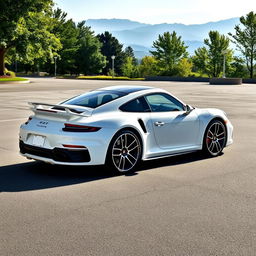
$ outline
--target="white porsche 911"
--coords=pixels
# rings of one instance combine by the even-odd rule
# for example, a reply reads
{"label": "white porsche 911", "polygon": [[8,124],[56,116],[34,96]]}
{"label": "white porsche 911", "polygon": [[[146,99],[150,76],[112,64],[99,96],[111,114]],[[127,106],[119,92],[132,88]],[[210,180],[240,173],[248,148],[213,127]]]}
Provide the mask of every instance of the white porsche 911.
{"label": "white porsche 911", "polygon": [[20,153],[29,159],[33,159],[53,164],[68,165],[106,165],[121,174],[135,169],[140,160],[149,160],[202,150],[209,156],[219,156],[224,148],[233,142],[233,127],[224,112],[218,109],[202,109],[191,107],[164,90],[145,86],[113,86],[92,91],[75,97],[55,105],[42,103],[29,103],[34,114],[20,128]]}

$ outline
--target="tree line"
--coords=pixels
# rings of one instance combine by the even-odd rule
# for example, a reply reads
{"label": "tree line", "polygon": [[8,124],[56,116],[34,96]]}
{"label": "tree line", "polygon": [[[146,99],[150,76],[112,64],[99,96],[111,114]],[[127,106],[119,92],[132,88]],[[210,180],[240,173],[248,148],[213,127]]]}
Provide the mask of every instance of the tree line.
{"label": "tree line", "polygon": [[[222,75],[224,60],[226,67],[226,74],[231,77],[254,77],[256,54],[256,14],[252,12],[240,18],[240,24],[236,26],[234,34],[222,35],[217,31],[210,31],[204,42],[204,46],[197,49],[193,56],[189,56],[185,43],[175,31],[162,33],[153,43],[150,56],[143,57],[141,61],[136,60],[133,49],[129,46],[123,50],[123,46],[111,33],[107,32],[97,35],[86,25],[85,21],[76,23],[71,19],[67,19],[67,14],[59,8],[55,9],[53,0],[19,0],[15,6],[11,0],[0,0],[1,4],[0,15],[0,76],[8,72],[5,66],[14,70],[14,63],[19,63],[19,70],[27,72],[36,72],[41,70],[54,74],[54,60],[58,62],[58,73],[74,75],[82,74],[87,75],[99,75],[97,74],[120,75],[130,77],[140,77],[160,75],[169,76],[199,76],[218,77]],[[241,53],[237,56],[231,47],[231,43],[235,44],[237,52]],[[115,56],[114,63],[114,74],[112,68],[112,56]]]}

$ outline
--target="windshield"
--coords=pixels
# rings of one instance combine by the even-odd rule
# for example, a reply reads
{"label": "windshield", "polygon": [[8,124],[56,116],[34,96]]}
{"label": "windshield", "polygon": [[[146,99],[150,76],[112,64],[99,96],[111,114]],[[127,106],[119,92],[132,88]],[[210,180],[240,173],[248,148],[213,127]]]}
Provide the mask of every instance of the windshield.
{"label": "windshield", "polygon": [[63,104],[69,105],[73,105],[91,108],[96,108],[102,105],[112,101],[116,99],[126,95],[126,94],[119,92],[114,91],[110,91],[104,90],[106,91],[94,91],[86,93],[70,99],[62,103]]}

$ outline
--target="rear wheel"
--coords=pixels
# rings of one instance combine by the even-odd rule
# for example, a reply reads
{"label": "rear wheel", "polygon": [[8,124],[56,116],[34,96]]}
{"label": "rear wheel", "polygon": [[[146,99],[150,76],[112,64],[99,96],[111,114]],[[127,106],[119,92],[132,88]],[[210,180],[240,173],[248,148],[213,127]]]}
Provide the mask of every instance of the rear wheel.
{"label": "rear wheel", "polygon": [[123,130],[115,135],[110,144],[107,157],[106,165],[117,173],[121,174],[133,171],[141,160],[141,143],[137,135],[133,132],[129,130]]}
{"label": "rear wheel", "polygon": [[221,121],[217,120],[212,120],[214,121],[211,121],[206,130],[204,138],[204,142],[203,151],[209,156],[216,156],[220,155],[222,151],[225,146],[227,137],[227,134],[225,125]]}

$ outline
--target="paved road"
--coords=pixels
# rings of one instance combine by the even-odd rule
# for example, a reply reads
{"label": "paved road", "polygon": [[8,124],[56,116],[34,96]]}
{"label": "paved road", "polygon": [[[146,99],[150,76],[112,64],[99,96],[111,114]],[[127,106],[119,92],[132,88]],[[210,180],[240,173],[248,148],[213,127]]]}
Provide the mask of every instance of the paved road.
{"label": "paved road", "polygon": [[[218,255],[256,255],[256,154],[256,85],[226,86],[213,86],[203,83],[147,82],[79,81],[42,78],[30,80],[34,83],[18,85],[0,85],[0,255],[101,255],[193,255],[197,256]],[[189,104],[201,107],[217,107],[227,112],[235,128],[235,143],[225,150],[222,156],[212,159],[201,159],[198,153],[145,163],[135,175],[114,177],[104,171],[102,167],[87,168],[55,167],[29,161],[18,155],[18,127],[30,113],[26,101],[40,101],[54,103],[88,90],[113,84],[125,84],[141,83],[167,89]]]}

